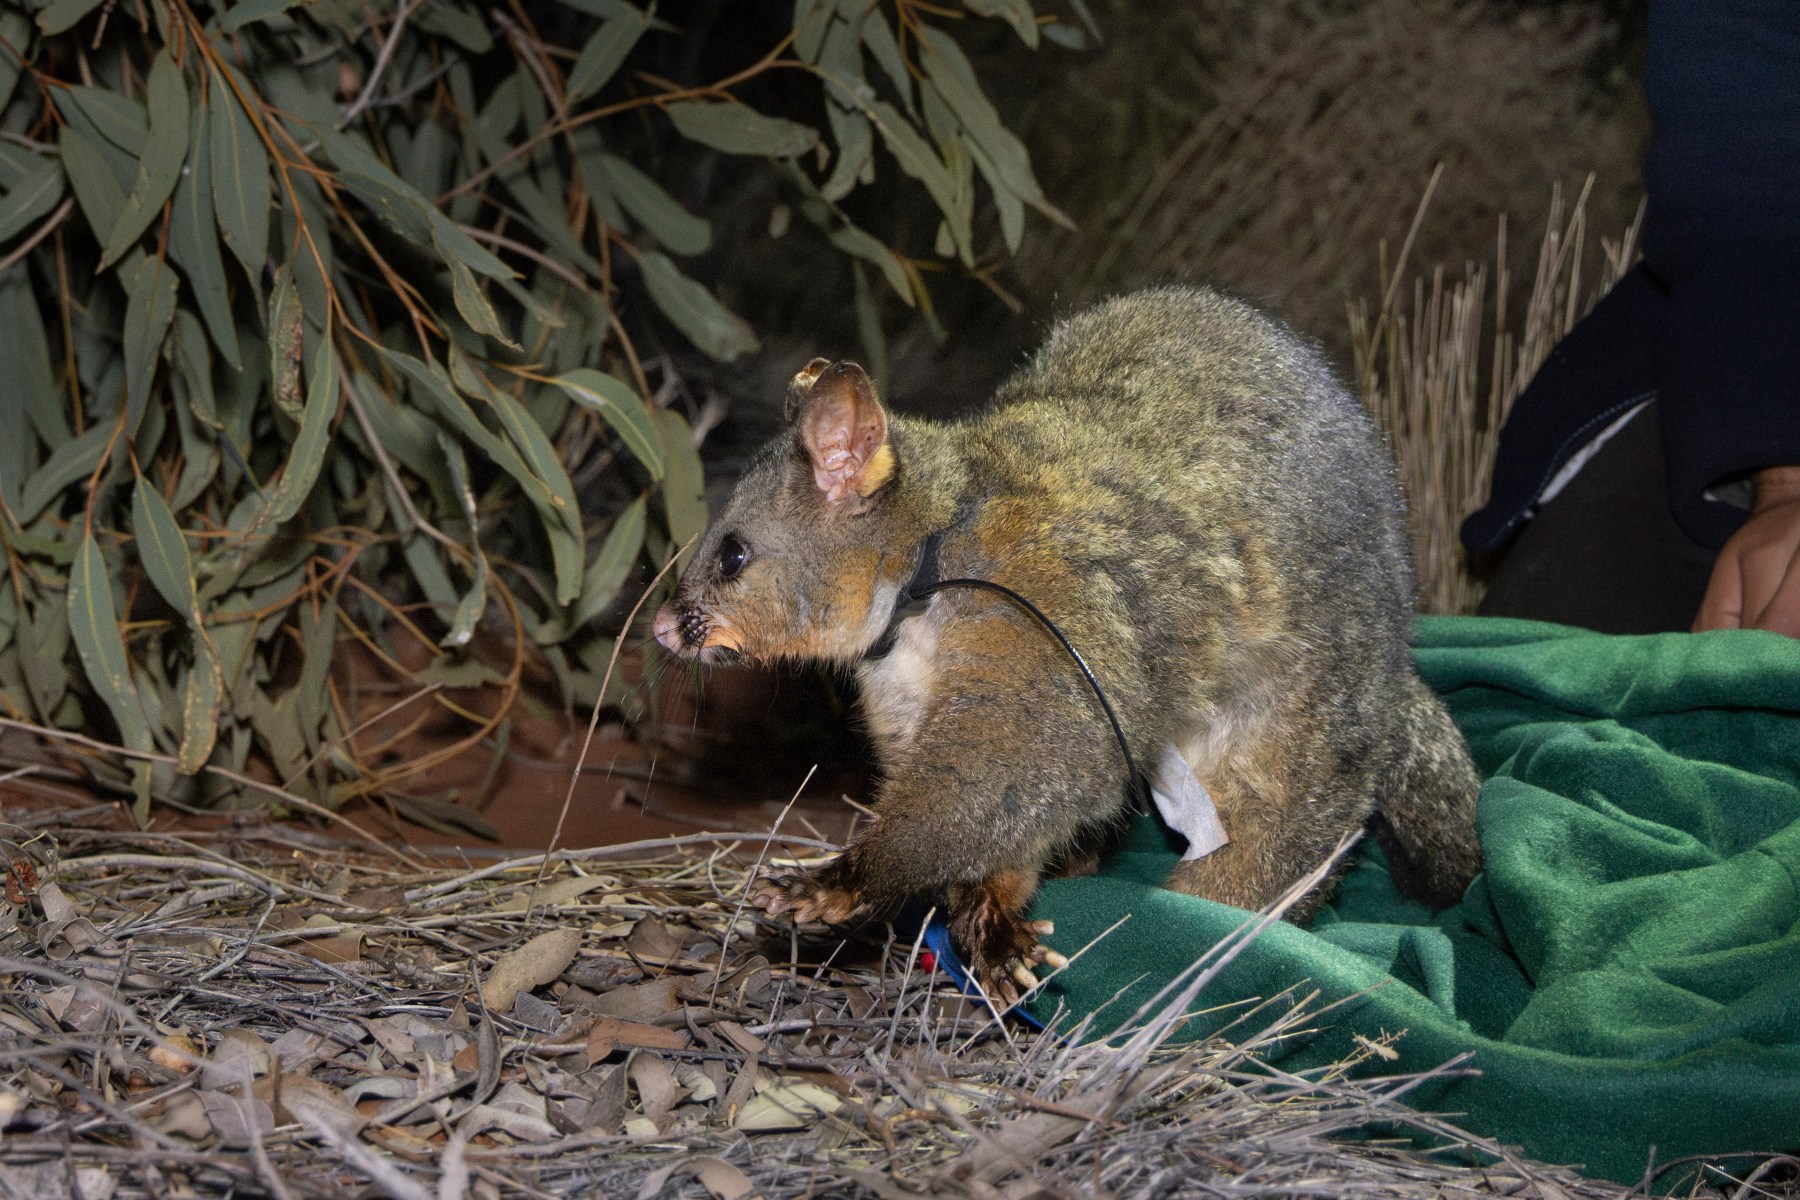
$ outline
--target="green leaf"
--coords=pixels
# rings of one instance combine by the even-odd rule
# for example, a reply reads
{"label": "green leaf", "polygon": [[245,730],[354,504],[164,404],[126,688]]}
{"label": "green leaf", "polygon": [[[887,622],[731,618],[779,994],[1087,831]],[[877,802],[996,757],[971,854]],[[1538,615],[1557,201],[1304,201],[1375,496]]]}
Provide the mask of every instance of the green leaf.
{"label": "green leaf", "polygon": [[44,34],[53,36],[67,31],[100,4],[102,0],[56,0],[38,14],[37,20],[39,27]]}
{"label": "green leaf", "polygon": [[279,15],[298,4],[302,0],[243,0],[226,11],[219,23],[220,32],[227,35],[233,34],[247,25]]}
{"label": "green leaf", "polygon": [[795,52],[804,62],[816,64],[836,7],[834,0],[795,0],[793,22]]}
{"label": "green leaf", "polygon": [[982,90],[973,69],[955,41],[939,29],[927,26],[920,31],[921,59],[927,75],[961,123],[977,155],[977,162],[997,194],[1008,191],[1059,223],[1074,228],[1068,217],[1047,201],[1032,171],[1028,152],[1021,141],[1002,126],[997,112]]}
{"label": "green leaf", "polygon": [[909,112],[913,109],[912,76],[892,29],[885,21],[880,11],[876,7],[862,23],[860,33],[864,46],[887,75]]}
{"label": "green leaf", "polygon": [[865,113],[858,111],[844,111],[831,104],[828,108],[828,118],[838,150],[832,173],[820,188],[820,193],[825,200],[835,202],[842,199],[852,191],[860,179],[873,179],[873,127]]}
{"label": "green leaf", "polygon": [[[203,139],[195,138],[187,157],[187,166],[176,186],[171,209],[169,253],[185,273],[212,341],[235,371],[241,368],[235,324],[211,199],[209,146]],[[196,94],[191,122],[194,131],[206,128],[206,105],[202,98]]]}
{"label": "green leaf", "polygon": [[489,251],[477,244],[461,227],[435,208],[429,208],[428,217],[432,241],[442,255],[458,260],[475,272],[504,282],[518,278],[518,273]]}
{"label": "green leaf", "polygon": [[720,362],[732,362],[745,353],[753,353],[760,349],[760,343],[751,327],[741,318],[724,307],[705,286],[681,273],[671,260],[659,253],[645,252],[638,257],[646,285],[654,303],[699,350]]}
{"label": "green leaf", "polygon": [[573,105],[598,92],[611,80],[651,22],[654,6],[648,11],[622,4],[623,11],[605,21],[584,45],[567,78],[565,93],[567,103]]}
{"label": "green leaf", "polygon": [[447,462],[451,480],[470,530],[474,567],[472,586],[457,605],[449,630],[439,644],[447,648],[464,646],[471,640],[474,628],[485,611],[487,599],[488,563],[480,544],[478,512],[474,492],[470,483],[466,460],[461,445],[440,431],[436,441]]}
{"label": "green leaf", "polygon": [[871,100],[865,110],[903,171],[923,184],[949,223],[957,251],[967,263],[973,260],[967,205],[949,168],[905,118],[888,103]]}
{"label": "green leaf", "polygon": [[741,104],[691,101],[679,101],[665,105],[664,110],[684,137],[726,153],[791,157],[810,151],[819,143],[819,135],[816,130],[789,120],[768,116]]}
{"label": "green leaf", "polygon": [[126,371],[128,406],[125,432],[128,437],[135,434],[148,400],[161,349],[174,315],[179,283],[174,269],[163,260],[145,256],[126,282],[128,298],[123,330],[123,349]]}
{"label": "green leaf", "polygon": [[339,399],[335,353],[330,336],[321,337],[311,363],[307,400],[285,470],[267,496],[266,523],[279,526],[292,519],[304,503],[321,469]]}
{"label": "green leaf", "polygon": [[[93,473],[112,438],[115,427],[107,424],[94,424],[84,433],[54,450],[22,488],[17,518],[21,525],[29,524],[56,498],[77,481],[84,479]],[[123,446],[114,446],[115,459],[123,454]]]}
{"label": "green leaf", "polygon": [[446,259],[452,280],[453,300],[458,312],[475,332],[491,337],[512,349],[519,349],[518,343],[506,334],[495,311],[468,267],[456,258]]}
{"label": "green leaf", "polygon": [[58,94],[72,112],[64,112],[72,121],[78,118],[89,125],[81,132],[99,137],[133,165],[126,178],[135,173],[135,162],[141,155],[148,133],[147,117],[142,105],[110,87],[71,86]]}
{"label": "green leaf", "polygon": [[801,195],[800,212],[822,231],[833,246],[845,253],[868,262],[881,270],[892,288],[909,307],[916,305],[909,278],[898,255],[874,236],[843,218],[841,213],[825,202],[805,172],[793,164],[789,164],[789,178]]}
{"label": "green leaf", "polygon": [[415,20],[419,28],[450,40],[472,55],[483,55],[493,48],[493,40],[482,18],[468,7],[443,0],[421,7]]}
{"label": "green leaf", "polygon": [[167,503],[146,476],[140,475],[134,487],[132,505],[133,530],[139,557],[152,583],[167,602],[191,624],[199,620],[192,562],[183,533]]}
{"label": "green leaf", "polygon": [[11,100],[22,69],[22,55],[28,51],[32,37],[32,28],[24,13],[11,8],[0,10],[0,113],[6,109]]}
{"label": "green leaf", "polygon": [[137,180],[106,243],[101,265],[110,265],[130,249],[162,208],[174,190],[189,150],[189,101],[181,70],[163,49],[153,59],[146,88],[149,120],[149,130],[140,159]]}
{"label": "green leaf", "polygon": [[567,629],[572,634],[602,612],[615,601],[632,571],[642,550],[646,528],[647,501],[640,496],[616,518],[601,547],[584,575],[581,593],[568,618]]}
{"label": "green leaf", "polygon": [[[33,294],[27,271],[0,272],[0,360],[10,365],[7,391],[43,442],[52,449],[62,446],[73,436],[66,414],[63,394],[55,381],[38,298]],[[27,444],[29,439],[20,437],[12,440]]]}
{"label": "green leaf", "polygon": [[0,242],[8,239],[31,225],[51,210],[62,198],[65,174],[63,164],[55,158],[37,158],[30,171],[10,187],[0,205]]}
{"label": "green leaf", "polygon": [[704,498],[704,476],[691,429],[679,413],[664,409],[655,413],[666,466],[662,497],[669,535],[675,546],[686,546],[677,569],[681,570],[692,555],[694,547],[689,541],[705,531],[709,518]]}
{"label": "green leaf", "polygon": [[244,267],[253,283],[260,278],[266,262],[272,197],[267,154],[253,124],[225,77],[215,72],[209,114],[210,165],[214,207],[224,240]]}
{"label": "green leaf", "polygon": [[549,503],[539,505],[551,543],[556,579],[556,602],[567,606],[579,593],[584,540],[579,502],[565,468],[548,436],[517,400],[494,386],[453,350],[452,374],[468,377],[463,389],[486,400],[497,415],[500,424],[519,451],[531,471],[549,489]]}
{"label": "green leaf", "polygon": [[586,407],[598,412],[655,480],[662,479],[664,467],[660,443],[648,406],[629,385],[613,376],[591,368],[577,368],[556,378],[554,382],[574,400]]}
{"label": "green leaf", "polygon": [[439,367],[395,351],[384,351],[388,360],[410,378],[443,417],[519,483],[528,500],[539,506],[553,503],[548,486],[531,471],[512,444],[486,427],[458,393]]}
{"label": "green leaf", "polygon": [[126,202],[126,194],[94,142],[71,125],[63,126],[59,138],[59,148],[63,167],[90,228],[94,230],[109,230],[115,226]]}
{"label": "green leaf", "polygon": [[422,196],[394,185],[396,181],[383,177],[350,170],[340,170],[336,180],[360,199],[398,235],[418,245],[429,245],[431,241],[431,224],[425,209],[429,207]]}
{"label": "green leaf", "polygon": [[67,598],[70,627],[87,678],[111,712],[128,749],[150,751],[152,740],[118,626],[110,573],[91,530],[85,532],[71,570]]}
{"label": "green leaf", "polygon": [[32,611],[30,619],[22,622],[17,641],[21,665],[31,700],[42,722],[52,724],[56,711],[64,702],[72,678],[64,659],[70,640],[68,605],[38,600],[30,606]]}
{"label": "green leaf", "polygon": [[1039,30],[1034,13],[1028,0],[964,0],[965,6],[971,11],[979,15],[1004,19],[1011,26],[1026,45],[1035,51],[1039,44]]}
{"label": "green leaf", "polygon": [[219,723],[225,692],[223,669],[218,652],[200,626],[195,626],[193,641],[194,653],[183,691],[182,720],[182,737],[178,751],[176,768],[179,774],[190,776],[197,774],[210,758],[217,741]]}
{"label": "green leaf", "polygon": [[709,222],[690,213],[655,181],[628,161],[610,154],[600,154],[599,159],[611,192],[631,215],[670,252],[682,255],[696,255],[704,252],[711,246],[712,230]]}

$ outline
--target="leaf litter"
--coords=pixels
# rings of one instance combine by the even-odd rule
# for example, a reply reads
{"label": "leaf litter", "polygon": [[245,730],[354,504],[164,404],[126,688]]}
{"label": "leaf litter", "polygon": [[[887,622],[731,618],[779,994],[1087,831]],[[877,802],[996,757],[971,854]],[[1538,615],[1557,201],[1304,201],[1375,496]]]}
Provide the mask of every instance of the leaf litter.
{"label": "leaf litter", "polygon": [[1220,1038],[1178,1044],[1184,995],[1132,1018],[1124,1036],[1087,1042],[1004,1023],[922,965],[918,946],[886,930],[843,939],[775,921],[741,902],[760,853],[818,858],[824,843],[705,835],[492,862],[415,864],[275,823],[178,835],[91,829],[47,814],[36,826],[0,824],[0,1195],[7,1200],[129,1200],[136,1197],[384,1197],[401,1200],[519,1197],[895,1197],[1430,1196],[1486,1194],[1611,1198],[1633,1193],[1522,1157],[1399,1102],[1422,1076],[1351,1079],[1351,1069],[1387,1048],[1371,1040],[1358,1059],[1301,1075],[1259,1065],[1258,1050],[1320,1018],[1304,1005],[1267,1006]]}

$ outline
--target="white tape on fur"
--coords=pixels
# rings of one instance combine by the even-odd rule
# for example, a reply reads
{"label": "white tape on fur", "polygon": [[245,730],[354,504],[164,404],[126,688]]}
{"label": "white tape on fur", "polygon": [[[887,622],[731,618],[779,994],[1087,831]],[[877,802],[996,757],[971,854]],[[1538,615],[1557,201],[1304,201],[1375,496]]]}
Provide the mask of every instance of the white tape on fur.
{"label": "white tape on fur", "polygon": [[1173,744],[1169,742],[1151,778],[1152,796],[1165,823],[1188,839],[1189,846],[1182,860],[1193,860],[1211,853],[1229,842],[1212,797]]}

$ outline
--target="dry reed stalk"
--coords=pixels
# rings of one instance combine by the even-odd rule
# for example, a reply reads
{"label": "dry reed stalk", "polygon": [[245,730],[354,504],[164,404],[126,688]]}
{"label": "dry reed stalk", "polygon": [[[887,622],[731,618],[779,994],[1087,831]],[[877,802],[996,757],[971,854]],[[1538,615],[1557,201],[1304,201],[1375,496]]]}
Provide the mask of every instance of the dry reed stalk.
{"label": "dry reed stalk", "polygon": [[[1349,306],[1349,328],[1358,389],[1366,405],[1389,433],[1407,502],[1422,609],[1435,614],[1473,613],[1485,589],[1457,538],[1461,523],[1489,494],[1498,435],[1512,404],[1553,347],[1635,261],[1643,209],[1617,240],[1601,239],[1597,265],[1588,242],[1587,203],[1594,183],[1591,175],[1572,205],[1566,203],[1560,184],[1554,183],[1529,293],[1518,311],[1512,297],[1505,213],[1499,217],[1493,264],[1466,262],[1461,279],[1450,281],[1442,263],[1411,280],[1410,301],[1404,288],[1408,256],[1404,250],[1390,270],[1384,241],[1379,252],[1382,304],[1372,320],[1366,299]],[[1429,188],[1413,224],[1417,228],[1431,199]],[[1584,286],[1583,269],[1595,271],[1594,283]]]}

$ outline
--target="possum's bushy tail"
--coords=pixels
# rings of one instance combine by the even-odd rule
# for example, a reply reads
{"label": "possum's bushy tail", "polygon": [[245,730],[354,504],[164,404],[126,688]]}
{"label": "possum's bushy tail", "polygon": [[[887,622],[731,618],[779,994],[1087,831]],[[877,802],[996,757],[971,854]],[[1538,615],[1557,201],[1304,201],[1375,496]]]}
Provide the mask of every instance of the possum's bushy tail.
{"label": "possum's bushy tail", "polygon": [[1482,867],[1481,851],[1475,834],[1474,815],[1480,783],[1465,742],[1438,698],[1416,677],[1410,681],[1400,719],[1396,725],[1397,753],[1376,791],[1376,831],[1401,892],[1441,909],[1456,903]]}

